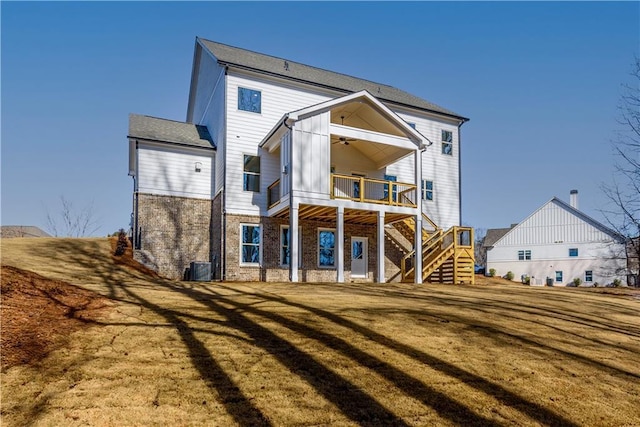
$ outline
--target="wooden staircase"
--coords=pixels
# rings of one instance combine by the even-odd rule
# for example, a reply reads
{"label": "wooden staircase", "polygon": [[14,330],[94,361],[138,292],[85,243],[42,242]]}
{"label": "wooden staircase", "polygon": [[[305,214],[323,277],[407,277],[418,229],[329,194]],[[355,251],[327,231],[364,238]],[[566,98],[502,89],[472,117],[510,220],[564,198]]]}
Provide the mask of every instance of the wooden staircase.
{"label": "wooden staircase", "polygon": [[[455,226],[444,232],[423,213],[423,219],[431,226],[432,230],[422,229],[422,280],[433,283],[474,284],[474,265],[473,228]],[[415,282],[415,250],[410,250],[403,258],[401,262],[402,282]],[[415,242],[415,222],[412,218],[393,223],[394,228],[400,232],[410,242]]]}

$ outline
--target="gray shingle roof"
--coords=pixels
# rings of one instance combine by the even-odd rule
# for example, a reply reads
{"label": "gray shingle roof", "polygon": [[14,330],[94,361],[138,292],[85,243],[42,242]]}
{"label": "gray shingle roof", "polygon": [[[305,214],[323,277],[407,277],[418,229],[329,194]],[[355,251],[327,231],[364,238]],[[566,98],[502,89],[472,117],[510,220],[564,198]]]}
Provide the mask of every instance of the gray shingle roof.
{"label": "gray shingle roof", "polygon": [[198,41],[216,57],[219,63],[234,67],[256,71],[284,78],[348,92],[357,92],[361,90],[366,90],[380,100],[396,103],[453,117],[459,119],[468,120],[467,118],[416,96],[394,87],[310,66],[286,59],[271,56],[203,39],[197,37]]}
{"label": "gray shingle roof", "polygon": [[206,126],[198,125],[136,114],[129,114],[129,130],[128,137],[164,142],[201,148],[215,149],[216,147]]}
{"label": "gray shingle roof", "polygon": [[487,230],[483,243],[482,247],[491,247],[509,231],[513,228],[513,226],[508,228],[490,229]]}
{"label": "gray shingle roof", "polygon": [[50,235],[38,227],[34,226],[1,226],[0,231],[0,236],[3,238],[33,237],[51,237]]}

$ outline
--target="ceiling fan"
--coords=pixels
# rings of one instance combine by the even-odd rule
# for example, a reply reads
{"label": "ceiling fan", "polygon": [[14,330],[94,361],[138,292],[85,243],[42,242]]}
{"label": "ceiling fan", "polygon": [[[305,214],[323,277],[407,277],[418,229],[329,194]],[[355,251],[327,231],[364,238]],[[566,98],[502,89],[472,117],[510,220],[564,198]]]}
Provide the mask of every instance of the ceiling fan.
{"label": "ceiling fan", "polygon": [[334,144],[339,143],[343,145],[349,145],[350,142],[358,140],[354,138],[338,137],[337,138],[333,138],[334,140],[335,141],[331,143]]}

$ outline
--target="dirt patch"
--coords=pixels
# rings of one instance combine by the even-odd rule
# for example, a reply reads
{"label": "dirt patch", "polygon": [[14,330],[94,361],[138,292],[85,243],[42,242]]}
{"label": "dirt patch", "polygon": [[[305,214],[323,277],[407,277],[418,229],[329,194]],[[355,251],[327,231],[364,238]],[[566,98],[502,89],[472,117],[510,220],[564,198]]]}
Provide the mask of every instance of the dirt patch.
{"label": "dirt patch", "polygon": [[113,260],[116,265],[121,265],[126,267],[132,270],[140,272],[152,278],[162,278],[158,273],[143,265],[133,259],[133,251],[130,243],[125,250],[124,254],[119,256],[115,254],[117,243],[117,237],[111,237],[109,239],[111,247]]}
{"label": "dirt patch", "polygon": [[3,371],[10,367],[22,364],[32,364],[44,358],[50,351],[64,343],[66,337],[72,332],[91,325],[93,321],[103,316],[110,305],[110,300],[97,294],[62,281],[48,279],[35,273],[8,266],[2,266],[0,303],[2,311],[2,332],[0,338],[0,343],[2,350],[1,367]]}

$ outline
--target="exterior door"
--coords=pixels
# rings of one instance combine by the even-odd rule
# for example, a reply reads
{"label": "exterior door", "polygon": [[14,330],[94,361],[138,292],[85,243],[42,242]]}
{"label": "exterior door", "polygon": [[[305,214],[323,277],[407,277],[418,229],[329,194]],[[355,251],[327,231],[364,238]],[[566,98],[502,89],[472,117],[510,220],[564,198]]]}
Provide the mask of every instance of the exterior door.
{"label": "exterior door", "polygon": [[368,240],[364,237],[357,237],[353,236],[351,240],[351,277],[356,278],[367,278],[368,253]]}

